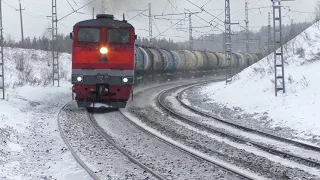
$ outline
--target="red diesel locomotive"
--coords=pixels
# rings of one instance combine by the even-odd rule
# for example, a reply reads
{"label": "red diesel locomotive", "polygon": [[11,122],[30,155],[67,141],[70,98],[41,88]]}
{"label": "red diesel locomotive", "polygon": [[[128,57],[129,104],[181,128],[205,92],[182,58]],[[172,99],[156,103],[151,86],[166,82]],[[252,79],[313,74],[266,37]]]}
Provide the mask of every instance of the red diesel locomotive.
{"label": "red diesel locomotive", "polygon": [[72,76],[73,92],[76,94],[75,99],[77,102],[79,107],[91,107],[98,103],[114,108],[125,108],[131,93],[134,80],[134,48],[136,37],[134,27],[123,19],[123,21],[115,20],[113,15],[99,14],[96,19],[93,19],[79,22],[73,26],[73,31],[70,35],[73,40],[72,61]]}

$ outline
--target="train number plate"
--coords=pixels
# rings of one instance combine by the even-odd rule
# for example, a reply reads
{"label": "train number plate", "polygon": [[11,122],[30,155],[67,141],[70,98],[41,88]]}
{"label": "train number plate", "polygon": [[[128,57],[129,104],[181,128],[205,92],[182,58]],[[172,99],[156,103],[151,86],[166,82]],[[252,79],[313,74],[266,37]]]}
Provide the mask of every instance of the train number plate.
{"label": "train number plate", "polygon": [[107,75],[97,75],[97,79],[104,80],[104,79],[108,79],[110,77]]}

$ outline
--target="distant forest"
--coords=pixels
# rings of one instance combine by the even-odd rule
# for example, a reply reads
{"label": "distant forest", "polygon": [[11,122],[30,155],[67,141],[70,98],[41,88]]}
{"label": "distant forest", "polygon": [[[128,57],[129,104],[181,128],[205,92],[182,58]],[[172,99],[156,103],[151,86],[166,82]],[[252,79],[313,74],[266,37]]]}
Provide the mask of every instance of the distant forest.
{"label": "distant forest", "polygon": [[[36,49],[48,51],[51,50],[50,34],[45,36],[29,38],[31,37],[26,38],[23,45],[21,41],[17,42],[12,38],[8,37],[6,38],[4,43],[6,47],[16,47],[30,49]],[[194,40],[194,50],[201,50],[206,51],[221,52],[223,51],[224,35],[223,33],[219,34],[213,34],[202,37]],[[176,43],[169,39],[153,39],[151,43],[148,38],[144,38],[138,37],[136,44],[145,46],[152,47],[175,50],[184,49],[189,49],[189,41],[182,42]],[[255,39],[250,41],[250,52],[255,52],[266,53],[268,48],[268,26],[264,26],[257,32],[250,32],[250,39]],[[283,39],[285,43],[290,40],[299,34],[307,28],[313,24],[310,23],[298,23],[291,25],[283,26]],[[238,34],[238,35],[232,37],[233,47],[233,52],[245,52],[245,31],[241,31],[239,32],[234,32]],[[69,35],[58,34],[58,51],[63,52],[71,53],[72,49],[72,40],[69,39]]]}

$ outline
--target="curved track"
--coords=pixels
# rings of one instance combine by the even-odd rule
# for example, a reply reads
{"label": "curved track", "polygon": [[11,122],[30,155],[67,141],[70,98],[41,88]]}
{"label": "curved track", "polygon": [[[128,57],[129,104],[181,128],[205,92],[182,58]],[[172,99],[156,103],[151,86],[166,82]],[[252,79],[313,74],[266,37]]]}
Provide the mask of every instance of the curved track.
{"label": "curved track", "polygon": [[245,131],[253,133],[267,137],[272,138],[279,141],[284,142],[301,147],[306,149],[313,150],[320,152],[320,147],[304,143],[290,139],[285,138],[264,132],[254,129],[250,128],[234,123],[227,121],[217,117],[205,112],[199,110],[195,108],[190,106],[183,102],[183,100],[182,95],[188,90],[196,86],[207,84],[208,83],[203,83],[195,85],[184,89],[183,91],[179,92],[177,97],[176,97],[180,104],[184,106],[186,108],[200,115],[211,118],[225,124],[241,129]]}
{"label": "curved track", "polygon": [[57,120],[58,128],[59,131],[62,138],[68,149],[71,153],[72,155],[75,159],[86,171],[94,180],[101,180],[85,163],[81,160],[75,151],[72,147],[67,139],[67,138],[63,132],[60,121],[59,115],[61,112],[67,105],[65,105],[65,106],[61,108],[58,114]]}
{"label": "curved track", "polygon": [[160,180],[165,180],[165,178],[155,172],[151,169],[141,163],[132,156],[129,154],[119,146],[115,143],[114,142],[103,129],[99,126],[91,113],[87,112],[87,114],[89,118],[90,122],[95,129],[96,129],[98,133],[102,136],[113,146],[117,149],[132,162],[136,164],[143,169],[151,174],[155,177]]}
{"label": "curved track", "polygon": [[[236,166],[222,160],[220,160],[210,156],[203,153],[195,152],[191,150],[187,147],[174,140],[164,136],[159,133],[155,132],[152,128],[146,126],[142,123],[138,122],[140,121],[135,119],[137,118],[133,116],[127,111],[125,110],[120,110],[120,112],[123,116],[125,118],[134,125],[138,128],[147,133],[158,138],[167,144],[173,147],[189,154],[195,157],[213,164],[223,168],[224,169],[240,176],[246,179],[265,179],[265,178],[259,175],[244,169],[240,170],[241,168],[236,167]],[[195,83],[191,83],[178,86],[179,88],[183,87],[187,87],[191,85],[205,84],[208,83],[208,79],[204,81]],[[174,89],[177,88],[176,86]]]}
{"label": "curved track", "polygon": [[[86,112],[82,113],[87,115],[87,118],[85,117],[88,121],[89,126],[92,125],[92,127],[101,138],[103,138],[108,144],[105,146],[110,146],[114,147],[115,151],[117,151],[125,157],[124,159],[128,159],[131,162],[139,167],[145,172],[150,174],[154,179],[165,180],[162,176],[156,173],[152,170],[149,168],[145,166],[135,159],[129,154],[124,151],[121,147],[114,143],[112,139],[98,126],[94,118],[91,113],[90,113],[86,109],[82,110]],[[96,180],[100,180],[103,179],[102,177],[97,175],[89,166],[91,165],[92,167],[92,163],[83,161],[80,154],[77,154],[77,150],[71,145],[72,143],[68,137],[66,136],[65,131],[60,120],[60,116],[58,115],[57,121],[60,134],[68,148],[76,160],[88,173],[91,177],[92,178]],[[69,104],[67,104],[60,110],[59,115],[61,111]],[[95,136],[91,134],[90,136]]]}
{"label": "curved track", "polygon": [[[217,134],[221,136],[226,137],[239,142],[245,143],[249,143],[264,151],[277,155],[281,157],[293,160],[297,162],[301,163],[308,165],[312,167],[320,168],[320,162],[310,159],[306,158],[287,152],[283,151],[267,146],[246,138],[240,137],[224,131],[214,128],[210,127],[209,125],[198,122],[184,116],[177,112],[171,108],[165,105],[164,101],[164,94],[179,89],[183,88],[185,87],[181,86],[162,91],[158,96],[158,104],[165,110],[174,116],[175,116],[189,124],[195,127],[202,128],[209,132]],[[182,102],[182,98],[181,96],[183,91],[179,93],[177,98],[181,105],[194,112],[201,115],[206,117],[213,118],[218,121],[225,124],[253,134],[257,136],[262,136],[270,138],[279,141],[294,145],[305,149],[310,150],[317,152],[320,151],[319,147],[314,146],[307,144],[284,138],[269,134],[242,126],[219,119],[208,114],[191,107]],[[190,86],[190,87],[186,88],[187,89],[191,88],[195,86],[201,85],[207,83],[198,83],[200,84]]]}
{"label": "curved track", "polygon": [[145,132],[158,138],[167,144],[171,146],[189,154],[195,157],[213,164],[221,167],[225,169],[246,179],[255,180],[261,180],[266,179],[260,176],[245,170],[242,171],[237,169],[236,167],[223,161],[217,160],[208,156],[204,154],[194,153],[196,152],[191,151],[186,147],[170,139],[170,140],[165,137],[164,137],[157,133],[154,133],[153,130],[142,126],[134,120],[132,119],[128,113],[121,111],[120,111],[124,118],[125,118],[137,127]]}

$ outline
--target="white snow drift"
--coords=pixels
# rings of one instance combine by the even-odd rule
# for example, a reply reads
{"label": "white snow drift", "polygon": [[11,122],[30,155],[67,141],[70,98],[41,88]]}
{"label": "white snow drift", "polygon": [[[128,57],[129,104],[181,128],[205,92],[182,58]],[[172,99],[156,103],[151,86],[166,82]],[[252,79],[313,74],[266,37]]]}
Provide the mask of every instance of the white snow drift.
{"label": "white snow drift", "polygon": [[52,82],[51,78],[52,72],[52,65],[51,52],[47,52],[38,50],[30,50],[11,48],[4,48],[6,100],[0,100],[0,179],[28,180],[29,179],[59,179],[63,180],[76,179],[90,179],[86,172],[77,164],[63,142],[57,127],[57,115],[62,106],[71,100],[71,85],[69,81],[71,76],[71,55],[67,54],[60,54],[61,87],[52,87]]}
{"label": "white snow drift", "polygon": [[285,70],[286,87],[287,91],[284,95],[281,91],[275,98],[274,81],[273,54],[272,54],[255,64],[244,70],[235,77],[232,84],[226,86],[225,82],[211,84],[205,87],[201,92],[204,96],[209,97],[212,101],[220,103],[228,107],[239,107],[248,113],[259,113],[262,117],[262,113],[267,112],[269,116],[273,119],[273,126],[291,127],[296,130],[302,135],[311,134],[320,135],[320,80],[320,28],[317,23],[306,30],[294,39],[284,46]]}

